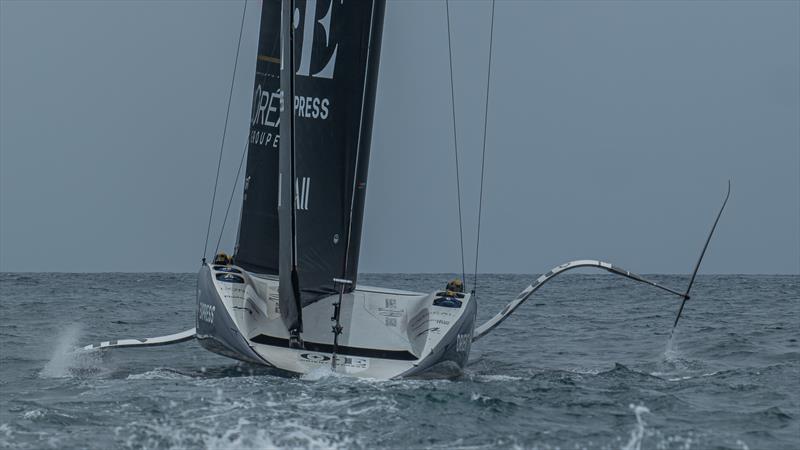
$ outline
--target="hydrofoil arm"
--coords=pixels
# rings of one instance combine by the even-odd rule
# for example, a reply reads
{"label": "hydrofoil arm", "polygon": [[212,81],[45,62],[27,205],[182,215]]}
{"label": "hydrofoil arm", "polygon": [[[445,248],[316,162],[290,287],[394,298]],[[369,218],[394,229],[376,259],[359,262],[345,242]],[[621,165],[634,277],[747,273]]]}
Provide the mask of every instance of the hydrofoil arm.
{"label": "hydrofoil arm", "polygon": [[195,327],[178,333],[150,338],[136,339],[124,339],[105,341],[98,344],[87,345],[82,348],[84,350],[91,350],[113,348],[148,347],[155,346],[169,345],[183,342],[191,340],[195,338],[196,332]]}
{"label": "hydrofoil arm", "polygon": [[473,343],[487,334],[500,324],[509,316],[537,290],[549,280],[562,273],[569,270],[582,267],[594,267],[606,270],[610,272],[657,288],[686,299],[688,295],[677,291],[646,279],[641,276],[615,266],[609,263],[597,260],[576,260],[559,265],[548,272],[542,275],[532,284],[525,289],[513,300],[504,307],[502,311],[497,314],[486,322],[476,328],[473,337]]}
{"label": "hydrofoil arm", "polygon": [[726,204],[730,196],[731,188],[730,180],[728,182],[726,196],[712,226],[695,266],[688,286],[685,292],[680,292],[646,279],[639,275],[598,260],[579,260],[566,263],[556,267],[536,280],[534,284],[530,285],[524,290],[499,313],[486,322],[475,329],[473,337],[473,342],[484,336],[501,323],[538,289],[545,283],[557,275],[568,270],[581,267],[596,267],[627,278],[649,285],[681,297],[682,301],[673,325],[670,337],[671,339],[682,313],[686,301],[690,298],[689,294],[702,261]]}

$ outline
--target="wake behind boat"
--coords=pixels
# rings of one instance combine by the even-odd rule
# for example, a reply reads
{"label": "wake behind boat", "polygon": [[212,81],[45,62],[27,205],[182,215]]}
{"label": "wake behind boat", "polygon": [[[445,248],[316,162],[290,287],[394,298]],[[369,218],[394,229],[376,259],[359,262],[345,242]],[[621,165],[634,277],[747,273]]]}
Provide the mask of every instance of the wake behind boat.
{"label": "wake behind boat", "polygon": [[265,0],[262,5],[256,73],[242,205],[236,246],[232,258],[217,250],[212,264],[204,256],[197,283],[197,328],[158,338],[118,340],[89,346],[85,349],[153,346],[182,342],[196,338],[205,349],[231,358],[302,374],[325,368],[341,374],[382,379],[405,377],[451,377],[460,375],[468,361],[472,343],[495,329],[538,289],[558,274],[580,267],[595,267],[657,288],[683,298],[672,330],[676,327],[701,262],[728,197],[719,212],[685,291],[668,288],[603,261],[585,260],[564,263],[540,277],[486,323],[476,327],[477,301],[474,292],[465,291],[462,279],[442,280],[443,289],[425,293],[358,285],[357,276],[385,1]]}

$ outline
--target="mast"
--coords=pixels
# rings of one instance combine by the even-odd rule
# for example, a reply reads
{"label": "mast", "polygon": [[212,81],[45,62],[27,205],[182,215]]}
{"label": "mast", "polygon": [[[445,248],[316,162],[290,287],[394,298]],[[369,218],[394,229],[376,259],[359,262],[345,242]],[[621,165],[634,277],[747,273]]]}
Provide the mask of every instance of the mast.
{"label": "mast", "polygon": [[285,138],[281,141],[279,161],[280,169],[279,231],[280,237],[280,247],[279,262],[280,266],[279,301],[282,318],[292,338],[297,337],[302,330],[302,306],[300,297],[299,278],[297,267],[297,248],[296,227],[297,207],[295,147],[295,119],[292,106],[294,95],[294,34],[293,19],[295,8],[295,0],[283,0],[281,7],[281,75],[280,79],[282,99],[281,113],[282,123],[280,127]]}

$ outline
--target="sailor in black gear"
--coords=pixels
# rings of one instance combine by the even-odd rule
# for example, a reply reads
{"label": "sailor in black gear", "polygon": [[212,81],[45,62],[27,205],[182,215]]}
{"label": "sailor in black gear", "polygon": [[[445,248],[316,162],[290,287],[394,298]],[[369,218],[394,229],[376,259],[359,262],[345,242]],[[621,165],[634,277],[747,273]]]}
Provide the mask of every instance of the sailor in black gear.
{"label": "sailor in black gear", "polygon": [[463,282],[459,279],[456,278],[447,283],[446,290],[446,291],[450,292],[459,293],[463,293],[464,291]]}
{"label": "sailor in black gear", "polygon": [[453,279],[447,284],[444,292],[437,293],[437,298],[435,298],[433,303],[435,306],[439,306],[455,308],[460,308],[462,305],[462,301],[458,299],[463,297],[463,282],[459,279]]}
{"label": "sailor in black gear", "polygon": [[214,264],[217,265],[230,265],[231,263],[231,258],[224,252],[220,252],[215,256],[214,260]]}

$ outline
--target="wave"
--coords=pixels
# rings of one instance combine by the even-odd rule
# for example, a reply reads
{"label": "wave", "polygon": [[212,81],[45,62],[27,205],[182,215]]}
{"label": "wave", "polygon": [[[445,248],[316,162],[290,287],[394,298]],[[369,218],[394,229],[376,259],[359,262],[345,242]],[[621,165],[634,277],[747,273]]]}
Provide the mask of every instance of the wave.
{"label": "wave", "polygon": [[155,369],[139,374],[132,374],[127,376],[126,380],[183,380],[192,379],[193,377],[179,372],[173,369],[165,368],[155,368]]}
{"label": "wave", "polygon": [[519,376],[506,375],[500,374],[487,374],[483,375],[472,375],[470,378],[475,381],[484,382],[505,382],[520,381],[525,379]]}
{"label": "wave", "polygon": [[0,282],[7,283],[11,283],[22,286],[35,286],[40,284],[40,281],[36,278],[32,276],[20,274],[10,273],[2,273],[0,276]]}
{"label": "wave", "polygon": [[290,448],[321,449],[346,449],[365,446],[352,437],[335,432],[313,427],[294,419],[284,421],[270,420],[254,422],[246,418],[239,418],[235,424],[227,425],[219,422],[211,423],[200,421],[189,423],[177,424],[168,420],[143,423],[135,422],[126,427],[117,427],[115,434],[124,436],[125,446],[129,448],[205,448],[213,450],[243,449]]}

